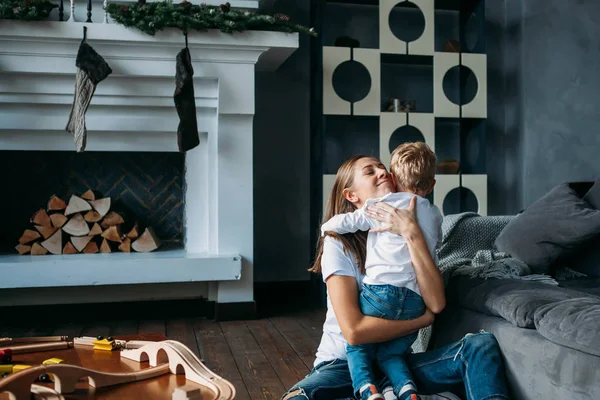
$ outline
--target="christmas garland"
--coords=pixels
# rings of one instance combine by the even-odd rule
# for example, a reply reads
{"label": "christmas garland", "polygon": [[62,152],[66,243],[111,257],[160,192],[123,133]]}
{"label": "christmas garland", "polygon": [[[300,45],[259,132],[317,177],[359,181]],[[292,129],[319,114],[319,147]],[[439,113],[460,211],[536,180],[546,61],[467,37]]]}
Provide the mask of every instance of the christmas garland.
{"label": "christmas garland", "polygon": [[111,3],[107,5],[106,11],[114,21],[127,27],[132,27],[151,35],[165,28],[178,28],[186,33],[191,30],[204,31],[211,29],[217,29],[223,32],[230,33],[235,31],[256,30],[292,32],[300,32],[316,36],[315,28],[309,28],[290,22],[290,17],[284,14],[264,15],[244,10],[232,10],[229,3],[224,4],[220,6],[194,5],[186,0],[176,5],[169,1],[147,3],[143,0],[139,0],[138,3],[128,4],[121,4]]}
{"label": "christmas garland", "polygon": [[47,0],[0,0],[0,19],[23,20],[42,20],[47,18],[52,10],[59,6]]}

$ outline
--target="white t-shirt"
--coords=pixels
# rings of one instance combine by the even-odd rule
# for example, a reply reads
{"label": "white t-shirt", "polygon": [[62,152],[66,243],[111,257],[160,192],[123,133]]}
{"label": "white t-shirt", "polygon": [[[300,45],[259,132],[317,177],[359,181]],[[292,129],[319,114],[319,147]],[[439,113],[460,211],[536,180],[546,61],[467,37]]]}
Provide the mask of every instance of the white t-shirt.
{"label": "white t-shirt", "polygon": [[[322,225],[321,232],[332,231],[342,234],[354,232],[360,230],[365,231],[382,226],[382,223],[371,218],[366,215],[366,207],[374,205],[378,202],[384,202],[398,209],[407,209],[413,196],[417,196],[416,209],[417,220],[426,241],[429,250],[434,262],[438,263],[436,251],[442,238],[441,227],[443,218],[437,206],[431,204],[427,199],[411,193],[400,192],[396,193],[390,193],[378,199],[368,199],[363,207],[351,213],[338,214]],[[388,284],[399,287],[405,287],[420,294],[407,243],[403,237],[390,232],[369,232],[367,238],[366,273],[364,283],[374,285]]]}
{"label": "white t-shirt", "polygon": [[[324,237],[323,253],[321,264],[322,275],[324,283],[331,275],[351,276],[356,278],[359,291],[362,277],[359,271],[357,262],[350,254],[346,255],[344,252],[344,248],[341,242],[330,237]],[[346,359],[346,350],[347,342],[342,333],[331,303],[328,290],[327,291],[327,311],[325,321],[323,327],[323,335],[316,354],[315,365],[325,361],[331,361],[335,359]]]}

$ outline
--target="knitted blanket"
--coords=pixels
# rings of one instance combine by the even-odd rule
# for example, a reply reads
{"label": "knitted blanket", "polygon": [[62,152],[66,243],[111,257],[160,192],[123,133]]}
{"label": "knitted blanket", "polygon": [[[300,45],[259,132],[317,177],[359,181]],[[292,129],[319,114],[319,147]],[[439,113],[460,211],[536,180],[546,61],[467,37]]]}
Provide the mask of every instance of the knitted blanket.
{"label": "knitted blanket", "polygon": [[[444,217],[442,225],[442,242],[438,251],[439,267],[446,286],[452,276],[459,275],[465,275],[475,278],[492,279],[516,279],[533,280],[558,286],[558,281],[547,275],[533,274],[529,266],[522,261],[511,257],[508,253],[499,252],[494,247],[494,242],[502,230],[515,216],[481,216],[476,213],[469,212]],[[413,353],[426,351],[431,335],[431,326],[420,330],[418,337],[412,347]]]}

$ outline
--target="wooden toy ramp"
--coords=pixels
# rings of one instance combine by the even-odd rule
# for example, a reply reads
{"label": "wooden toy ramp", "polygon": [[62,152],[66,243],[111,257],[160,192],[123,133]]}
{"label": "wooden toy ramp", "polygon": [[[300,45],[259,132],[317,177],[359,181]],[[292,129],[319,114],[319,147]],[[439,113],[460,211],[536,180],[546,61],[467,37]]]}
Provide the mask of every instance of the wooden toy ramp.
{"label": "wooden toy ramp", "polygon": [[[151,342],[137,349],[118,351],[94,351],[88,346],[52,352],[52,356],[64,359],[65,363],[50,365],[41,365],[42,361],[50,357],[50,352],[22,355],[30,358],[15,360],[32,366],[0,379],[0,399],[18,400],[31,398],[49,400],[62,400],[66,394],[68,399],[90,398],[101,399],[111,399],[134,398],[138,400],[146,399],[199,400],[233,400],[236,392],[232,384],[208,369],[188,347],[176,341],[165,340],[158,342]],[[39,383],[35,381],[43,374],[50,374],[54,383]],[[149,361],[150,367],[141,366],[140,362]]]}
{"label": "wooden toy ramp", "polygon": [[154,367],[168,361],[170,372],[174,374],[185,373],[186,379],[210,388],[217,395],[216,400],[226,400],[235,398],[235,389],[231,383],[225,380],[208,369],[189,348],[176,341],[167,340],[165,341],[148,344],[138,349],[124,350],[120,353],[122,358],[127,358],[139,362],[148,360],[150,365]]}

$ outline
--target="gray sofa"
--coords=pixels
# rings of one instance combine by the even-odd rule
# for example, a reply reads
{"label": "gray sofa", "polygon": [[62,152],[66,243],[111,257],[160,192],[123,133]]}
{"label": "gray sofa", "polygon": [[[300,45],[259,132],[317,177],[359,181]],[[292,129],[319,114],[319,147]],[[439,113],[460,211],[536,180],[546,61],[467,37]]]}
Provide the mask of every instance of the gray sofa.
{"label": "gray sofa", "polygon": [[[452,279],[448,287],[448,306],[435,322],[432,343],[433,348],[458,340],[468,333],[483,330],[493,333],[497,339],[504,357],[507,378],[514,399],[532,400],[553,399],[600,399],[600,356],[558,343],[549,339],[534,327],[520,327],[527,318],[522,316],[527,313],[534,315],[537,310],[546,305],[540,298],[546,293],[550,301],[565,297],[577,299],[588,298],[600,304],[600,298],[589,292],[600,293],[600,279],[578,279],[557,287],[534,282],[511,280],[492,280],[484,281],[462,277]],[[527,296],[537,292],[540,296],[531,299],[530,308],[526,310]],[[514,304],[514,297],[522,297],[522,302]],[[600,314],[597,321],[600,325]]]}
{"label": "gray sofa", "polygon": [[[435,348],[458,340],[468,333],[483,330],[493,333],[498,341],[505,361],[506,373],[513,398],[521,400],[562,399],[600,400],[600,181],[558,186],[507,224],[494,242],[495,249],[527,263],[535,273],[553,277],[559,285],[524,279],[483,279],[479,277],[451,274],[446,289],[448,306],[435,322],[430,348]],[[560,271],[572,271],[567,277]]]}

